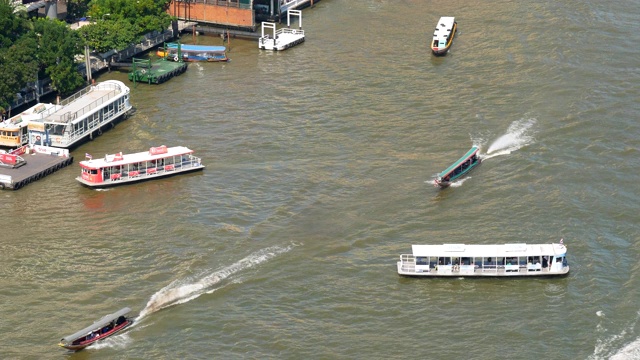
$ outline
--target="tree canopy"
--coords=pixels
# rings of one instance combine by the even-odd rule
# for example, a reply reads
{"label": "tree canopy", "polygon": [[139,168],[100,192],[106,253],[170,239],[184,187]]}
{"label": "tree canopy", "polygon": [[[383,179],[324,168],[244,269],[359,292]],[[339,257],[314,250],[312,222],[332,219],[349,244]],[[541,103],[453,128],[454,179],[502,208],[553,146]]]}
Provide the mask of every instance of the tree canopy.
{"label": "tree canopy", "polygon": [[26,88],[28,83],[47,77],[51,78],[53,88],[61,94],[67,94],[77,89],[84,82],[75,60],[77,55],[82,54],[84,45],[102,53],[112,50],[122,50],[146,33],[165,30],[170,24],[172,20],[167,11],[171,0],[67,0],[69,16],[75,19],[84,16],[93,19],[93,23],[76,31],[70,29],[63,21],[45,19],[28,19],[25,11],[20,11],[12,0],[0,0],[0,110],[5,109],[15,100],[15,94]]}
{"label": "tree canopy", "polygon": [[95,23],[82,27],[81,31],[91,47],[100,52],[104,52],[113,49],[121,50],[146,33],[157,31],[164,31],[170,25],[172,18],[167,12],[171,0],[90,0],[89,5],[88,16],[95,20]]}

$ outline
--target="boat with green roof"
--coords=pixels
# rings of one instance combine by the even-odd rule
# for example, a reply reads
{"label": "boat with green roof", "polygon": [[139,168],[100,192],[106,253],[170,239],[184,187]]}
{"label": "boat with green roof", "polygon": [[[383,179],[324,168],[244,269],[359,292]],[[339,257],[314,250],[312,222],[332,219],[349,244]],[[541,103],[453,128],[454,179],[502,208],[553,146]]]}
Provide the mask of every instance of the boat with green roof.
{"label": "boat with green roof", "polygon": [[445,170],[438,174],[434,182],[435,186],[443,188],[450,186],[452,182],[464,176],[482,162],[479,153],[479,147],[473,146],[468,152]]}

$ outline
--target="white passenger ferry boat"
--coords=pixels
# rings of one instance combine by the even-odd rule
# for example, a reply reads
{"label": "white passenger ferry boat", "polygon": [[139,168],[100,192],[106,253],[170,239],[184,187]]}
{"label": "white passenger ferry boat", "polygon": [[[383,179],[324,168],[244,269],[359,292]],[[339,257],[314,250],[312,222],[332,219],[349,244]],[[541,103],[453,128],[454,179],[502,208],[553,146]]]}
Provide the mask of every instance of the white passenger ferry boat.
{"label": "white passenger ferry boat", "polygon": [[560,243],[538,244],[527,244],[523,243],[492,245],[447,244],[439,245],[412,245],[412,254],[402,254],[397,264],[398,274],[405,276],[438,277],[506,277],[533,276],[560,276],[569,274],[569,268],[566,256],[567,248],[561,241]]}
{"label": "white passenger ferry boat", "polygon": [[[81,175],[75,179],[87,187],[96,188],[101,188],[164,177],[204,169],[201,159],[193,155],[194,151],[184,146],[170,147],[164,146],[152,147],[148,151],[130,154],[117,154],[107,155],[103,158],[80,161]],[[92,157],[87,153],[88,158]]]}
{"label": "white passenger ferry boat", "polygon": [[121,81],[109,80],[87,87],[61,102],[59,106],[47,110],[40,114],[40,118],[29,121],[28,128],[29,144],[49,146],[61,148],[69,148],[77,145],[84,140],[101,134],[106,125],[111,124],[122,116],[126,116],[132,107],[129,101],[130,89]]}

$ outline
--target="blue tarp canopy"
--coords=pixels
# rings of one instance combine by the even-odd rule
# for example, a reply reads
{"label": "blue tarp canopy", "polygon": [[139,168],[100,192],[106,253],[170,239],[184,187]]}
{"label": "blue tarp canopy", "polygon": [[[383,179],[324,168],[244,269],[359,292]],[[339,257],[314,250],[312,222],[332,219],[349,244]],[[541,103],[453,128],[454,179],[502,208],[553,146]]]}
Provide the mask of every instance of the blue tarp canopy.
{"label": "blue tarp canopy", "polygon": [[[216,46],[194,45],[185,45],[183,44],[180,46],[182,51],[193,52],[218,52],[225,51],[227,47],[221,46]],[[175,43],[169,43],[165,46],[169,49],[177,49],[179,44]]]}

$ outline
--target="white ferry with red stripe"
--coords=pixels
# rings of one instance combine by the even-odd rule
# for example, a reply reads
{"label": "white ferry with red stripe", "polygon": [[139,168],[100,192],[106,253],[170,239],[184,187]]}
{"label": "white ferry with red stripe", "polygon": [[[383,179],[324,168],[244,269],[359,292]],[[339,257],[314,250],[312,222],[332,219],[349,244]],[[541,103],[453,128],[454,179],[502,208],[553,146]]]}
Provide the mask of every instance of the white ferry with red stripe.
{"label": "white ferry with red stripe", "polygon": [[95,159],[90,155],[86,153],[88,160],[80,161],[81,175],[75,179],[89,188],[101,188],[170,176],[182,173],[195,171],[204,169],[201,159],[193,155],[194,151],[184,146],[170,147],[164,145],[157,147],[151,147],[148,151],[130,154],[122,154],[122,152]]}

